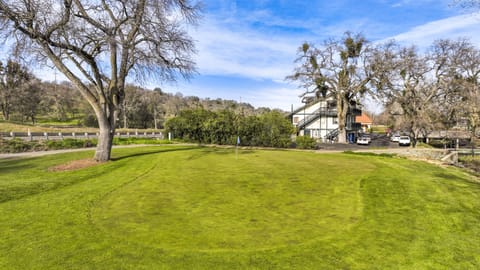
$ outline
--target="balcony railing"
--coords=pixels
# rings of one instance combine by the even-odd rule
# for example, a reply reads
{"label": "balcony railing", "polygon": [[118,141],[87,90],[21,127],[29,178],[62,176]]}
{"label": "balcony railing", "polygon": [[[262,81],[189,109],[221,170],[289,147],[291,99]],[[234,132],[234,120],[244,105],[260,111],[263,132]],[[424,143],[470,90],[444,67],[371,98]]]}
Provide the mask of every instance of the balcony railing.
{"label": "balcony railing", "polygon": [[311,113],[309,113],[309,116],[299,121],[298,120],[297,126],[298,128],[302,128],[313,121],[319,118],[319,116],[330,116],[334,117],[337,116],[337,111],[335,110],[324,108],[320,108]]}

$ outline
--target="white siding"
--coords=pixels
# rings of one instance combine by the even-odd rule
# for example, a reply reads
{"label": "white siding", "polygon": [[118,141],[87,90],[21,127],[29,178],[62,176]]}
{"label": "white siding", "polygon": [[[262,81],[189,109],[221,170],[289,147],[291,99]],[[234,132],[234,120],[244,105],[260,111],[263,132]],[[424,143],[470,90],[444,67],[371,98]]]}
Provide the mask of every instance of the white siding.
{"label": "white siding", "polygon": [[[338,123],[336,120],[337,118],[332,116],[322,115],[318,116],[318,111],[322,106],[323,108],[327,107],[327,101],[320,101],[316,103],[303,109],[292,115],[292,121],[294,126],[296,126],[307,118],[313,116],[317,118],[306,126],[299,130],[299,135],[303,136],[306,134],[314,138],[318,138],[323,141],[328,133],[338,128]],[[304,131],[307,130],[307,132]]]}

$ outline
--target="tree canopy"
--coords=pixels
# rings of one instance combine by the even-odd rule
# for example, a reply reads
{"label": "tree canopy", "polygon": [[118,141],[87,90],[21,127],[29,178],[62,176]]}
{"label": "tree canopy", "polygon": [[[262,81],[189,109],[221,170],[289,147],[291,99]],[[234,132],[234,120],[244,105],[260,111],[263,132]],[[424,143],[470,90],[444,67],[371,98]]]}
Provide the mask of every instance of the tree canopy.
{"label": "tree canopy", "polygon": [[338,142],[346,143],[346,118],[352,102],[358,100],[368,90],[367,86],[370,82],[373,75],[368,61],[369,49],[367,45],[367,40],[360,34],[355,35],[351,33],[347,32],[341,40],[327,40],[321,47],[317,47],[312,44],[306,43],[302,44],[297,52],[298,57],[295,61],[298,65],[294,70],[293,74],[287,77],[288,80],[296,81],[306,90],[302,96],[314,95],[318,97],[329,95],[334,96],[337,103],[337,110],[339,126]]}
{"label": "tree canopy", "polygon": [[26,1],[0,0],[0,32],[15,54],[29,55],[39,62],[52,64],[72,82],[92,107],[95,112],[100,128],[99,144],[94,158],[100,162],[110,159],[111,145],[118,116],[125,97],[125,86],[127,77],[132,76],[138,79],[154,77],[164,80],[173,80],[179,75],[188,78],[195,70],[192,56],[195,51],[193,41],[187,32],[186,26],[195,24],[199,17],[200,5],[187,0],[140,0],[136,1],[78,0],[32,0]]}

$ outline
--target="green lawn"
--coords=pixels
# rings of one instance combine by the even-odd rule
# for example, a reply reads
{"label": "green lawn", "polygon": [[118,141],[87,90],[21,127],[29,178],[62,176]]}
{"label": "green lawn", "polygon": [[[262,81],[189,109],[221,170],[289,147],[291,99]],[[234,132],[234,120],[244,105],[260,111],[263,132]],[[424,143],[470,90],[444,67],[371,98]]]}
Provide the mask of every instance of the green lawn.
{"label": "green lawn", "polygon": [[92,152],[55,155],[32,159],[0,160],[0,269],[480,269],[480,184],[460,171],[394,157],[351,154],[321,154],[310,152],[251,150],[222,149],[179,146],[153,146],[113,150],[114,161],[76,171],[54,172],[49,170],[52,166],[92,156]]}

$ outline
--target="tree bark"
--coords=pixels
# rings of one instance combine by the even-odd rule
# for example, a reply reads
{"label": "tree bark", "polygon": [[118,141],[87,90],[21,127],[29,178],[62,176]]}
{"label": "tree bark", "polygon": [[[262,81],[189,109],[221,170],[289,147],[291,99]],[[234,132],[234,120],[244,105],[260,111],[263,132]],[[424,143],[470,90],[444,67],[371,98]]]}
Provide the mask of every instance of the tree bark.
{"label": "tree bark", "polygon": [[6,99],[2,105],[2,115],[5,121],[9,121],[10,119],[10,107],[9,103],[10,101],[6,98],[4,99]]}
{"label": "tree bark", "polygon": [[94,160],[100,162],[104,162],[110,160],[111,155],[111,151],[113,143],[113,140],[115,132],[115,121],[109,121],[109,117],[105,113],[101,112],[97,113],[97,117],[99,125],[99,131],[98,142],[94,156]]}
{"label": "tree bark", "polygon": [[337,105],[338,125],[339,125],[338,130],[339,130],[338,137],[338,143],[346,143],[346,118],[348,110],[348,103],[341,95],[337,95]]}
{"label": "tree bark", "polygon": [[153,112],[154,118],[154,129],[157,130],[157,111],[155,105],[154,106],[154,114]]}

